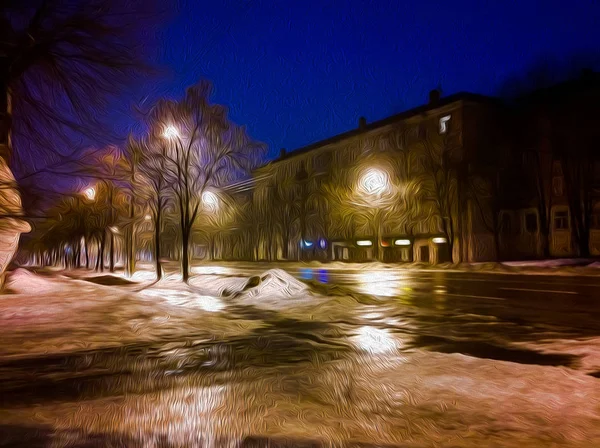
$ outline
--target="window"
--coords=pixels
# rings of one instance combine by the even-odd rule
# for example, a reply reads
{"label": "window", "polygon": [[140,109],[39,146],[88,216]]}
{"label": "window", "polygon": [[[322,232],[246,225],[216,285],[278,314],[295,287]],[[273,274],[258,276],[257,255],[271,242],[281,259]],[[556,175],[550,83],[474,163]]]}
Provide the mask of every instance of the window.
{"label": "window", "polygon": [[554,196],[563,196],[564,192],[563,183],[562,177],[558,176],[554,176],[552,182],[552,187]]}
{"label": "window", "polygon": [[535,233],[538,229],[538,225],[537,214],[531,212],[526,214],[525,219],[525,225],[527,232],[531,233]]}
{"label": "window", "polygon": [[592,212],[591,221],[591,227],[589,228],[593,229],[600,230],[600,209],[597,209]]}
{"label": "window", "polygon": [[568,230],[569,228],[569,215],[568,211],[556,211],[554,215],[554,229],[557,230]]}
{"label": "window", "polygon": [[315,157],[314,164],[314,169],[316,173],[321,173],[329,171],[332,161],[332,153],[328,151]]}
{"label": "window", "polygon": [[512,232],[512,224],[510,215],[506,213],[505,212],[502,216],[501,223],[501,228],[503,233],[507,234],[511,234]]}
{"label": "window", "polygon": [[439,124],[439,134],[443,134],[447,133],[449,126],[449,122],[451,117],[452,116],[448,115],[441,118],[440,117]]}

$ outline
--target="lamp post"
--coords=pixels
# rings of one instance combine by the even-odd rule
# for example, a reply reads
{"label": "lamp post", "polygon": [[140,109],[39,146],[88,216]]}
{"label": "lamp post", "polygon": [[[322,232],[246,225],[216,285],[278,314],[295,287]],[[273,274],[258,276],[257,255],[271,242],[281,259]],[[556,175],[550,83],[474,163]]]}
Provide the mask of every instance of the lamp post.
{"label": "lamp post", "polygon": [[369,168],[364,172],[359,181],[359,187],[363,194],[368,198],[369,204],[373,204],[374,214],[374,222],[376,229],[375,257],[378,261],[382,261],[381,251],[382,243],[382,196],[390,190],[389,176],[386,172],[376,168]]}

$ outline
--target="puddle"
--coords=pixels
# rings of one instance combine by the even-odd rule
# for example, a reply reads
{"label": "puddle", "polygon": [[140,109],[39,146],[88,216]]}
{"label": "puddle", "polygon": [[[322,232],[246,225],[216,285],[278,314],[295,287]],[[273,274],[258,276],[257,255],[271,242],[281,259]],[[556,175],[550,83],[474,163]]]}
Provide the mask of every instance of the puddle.
{"label": "puddle", "polygon": [[412,345],[414,348],[422,348],[431,351],[450,354],[453,353],[458,353],[479,358],[512,362],[522,364],[550,366],[565,366],[570,367],[574,365],[578,357],[573,355],[553,354],[546,354],[531,350],[502,347],[479,341],[459,341],[433,336],[417,336]]}

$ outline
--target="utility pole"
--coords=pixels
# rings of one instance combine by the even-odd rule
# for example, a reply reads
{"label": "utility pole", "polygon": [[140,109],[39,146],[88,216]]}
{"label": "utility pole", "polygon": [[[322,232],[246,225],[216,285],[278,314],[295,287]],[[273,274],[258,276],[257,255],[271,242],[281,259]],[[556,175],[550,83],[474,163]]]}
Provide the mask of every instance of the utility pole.
{"label": "utility pole", "polygon": [[135,180],[135,171],[137,162],[136,155],[135,153],[131,162],[131,180],[129,200],[129,223],[127,232],[126,251],[126,276],[131,277],[135,270],[136,257],[135,244],[135,224],[134,220],[135,216],[134,197],[133,191]]}

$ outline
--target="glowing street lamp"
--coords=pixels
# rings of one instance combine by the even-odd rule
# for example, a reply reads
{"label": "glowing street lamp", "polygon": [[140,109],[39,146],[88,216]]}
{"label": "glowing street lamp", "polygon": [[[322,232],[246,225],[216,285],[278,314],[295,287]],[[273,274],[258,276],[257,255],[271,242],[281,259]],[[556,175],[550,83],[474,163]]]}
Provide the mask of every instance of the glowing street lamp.
{"label": "glowing street lamp", "polygon": [[363,191],[369,195],[381,194],[387,191],[389,187],[389,181],[387,173],[378,169],[370,168],[363,175],[360,180],[360,185]]}
{"label": "glowing street lamp", "polygon": [[216,211],[218,207],[219,203],[219,199],[215,193],[209,191],[205,191],[202,195],[202,202],[208,209],[212,211]]}
{"label": "glowing street lamp", "polygon": [[90,200],[94,200],[96,195],[96,191],[94,187],[89,187],[84,190],[83,193],[86,198]]}
{"label": "glowing street lamp", "polygon": [[178,130],[175,126],[171,125],[170,125],[165,128],[165,129],[162,136],[168,139],[173,139],[181,137]]}

